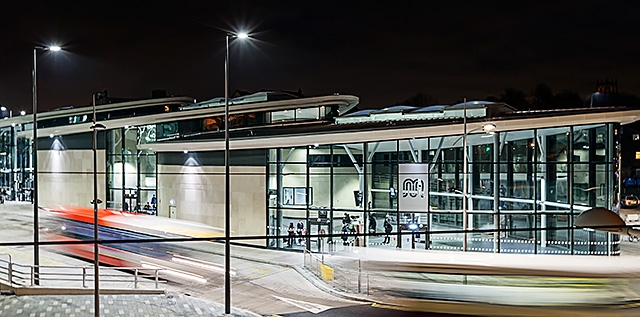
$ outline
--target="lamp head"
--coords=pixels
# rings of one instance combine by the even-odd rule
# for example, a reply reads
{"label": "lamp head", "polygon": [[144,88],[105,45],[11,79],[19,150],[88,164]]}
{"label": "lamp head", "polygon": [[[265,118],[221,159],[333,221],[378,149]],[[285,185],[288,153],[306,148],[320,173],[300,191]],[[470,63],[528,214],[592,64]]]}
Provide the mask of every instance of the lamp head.
{"label": "lamp head", "polygon": [[495,133],[496,125],[492,123],[486,123],[482,128],[485,133],[489,134],[493,134]]}
{"label": "lamp head", "polygon": [[106,126],[103,124],[99,123],[95,123],[89,128],[92,130],[97,131],[106,130]]}
{"label": "lamp head", "polygon": [[48,51],[57,52],[61,51],[62,49],[60,46],[56,45],[50,45],[42,46],[38,45],[33,48],[36,50]]}

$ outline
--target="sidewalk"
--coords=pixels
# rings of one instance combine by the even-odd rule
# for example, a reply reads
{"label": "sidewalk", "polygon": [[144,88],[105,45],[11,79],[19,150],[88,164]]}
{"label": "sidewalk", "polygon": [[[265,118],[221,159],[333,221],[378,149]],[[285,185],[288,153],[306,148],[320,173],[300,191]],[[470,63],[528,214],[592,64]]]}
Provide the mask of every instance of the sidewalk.
{"label": "sidewalk", "polygon": [[[105,295],[100,295],[100,316],[155,317],[167,317],[182,316],[186,317],[201,316],[225,316],[254,317],[261,316],[251,312],[232,307],[231,315],[225,315],[225,305],[180,294],[169,292],[163,295],[141,295],[137,294]],[[25,317],[29,316],[76,317],[94,316],[94,295],[53,295],[21,296],[9,295],[0,297],[0,316]]]}
{"label": "sidewalk", "polygon": [[[396,267],[418,263],[437,266],[441,263],[448,263],[449,269],[458,266],[476,265],[487,260],[495,263],[496,258],[510,258],[509,264],[498,266],[503,270],[507,268],[518,269],[545,269],[565,271],[567,262],[585,258],[580,256],[563,256],[497,255],[478,253],[466,253],[416,250],[412,251],[392,249],[368,248],[351,248],[336,249],[333,254],[325,254],[324,259],[331,265],[345,261],[354,263],[357,259],[379,265],[387,263]],[[104,294],[100,296],[100,316],[151,316],[155,317],[168,316],[231,316],[249,317],[261,316],[252,312],[233,307],[230,315],[224,315],[224,304],[196,298],[168,290],[165,294]],[[73,317],[94,316],[93,294],[81,295],[64,295],[51,288],[51,295],[24,296],[6,295],[0,296],[0,316],[69,316]],[[231,253],[232,257],[291,268],[291,274],[299,274],[309,281],[320,290],[345,299],[370,303],[377,302],[394,305],[382,298],[338,290],[330,283],[323,281],[304,268],[304,255],[298,252],[238,246],[232,246]],[[616,275],[621,272],[638,271],[637,266],[631,265],[638,257],[630,255],[621,257],[591,257],[589,263],[572,263],[571,268],[588,274],[599,273]],[[455,301],[442,308],[450,313],[458,309],[461,303]],[[223,254],[224,244],[213,244],[212,253]],[[465,313],[469,314],[483,304],[467,305]],[[640,243],[624,243],[624,249],[640,247]],[[499,309],[496,305],[487,309]],[[517,259],[525,261],[511,261]],[[482,257],[483,261],[477,262]],[[363,267],[369,266],[363,263]]]}

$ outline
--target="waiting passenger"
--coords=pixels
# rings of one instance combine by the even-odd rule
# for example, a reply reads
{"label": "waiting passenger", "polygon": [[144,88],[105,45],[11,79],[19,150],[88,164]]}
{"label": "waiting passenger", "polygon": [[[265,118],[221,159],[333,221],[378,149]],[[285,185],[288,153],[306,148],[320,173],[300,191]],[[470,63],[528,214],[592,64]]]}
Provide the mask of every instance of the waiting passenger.
{"label": "waiting passenger", "polygon": [[294,226],[292,221],[287,229],[288,235],[288,243],[287,247],[291,247],[291,246],[295,239],[295,231]]}
{"label": "waiting passenger", "polygon": [[302,220],[300,219],[296,226],[296,232],[298,236],[297,243],[299,245],[303,244],[302,243],[302,238],[304,230],[304,224]]}
{"label": "waiting passenger", "polygon": [[390,233],[391,233],[393,228],[389,221],[389,216],[386,216],[384,222],[384,228],[385,234],[386,234],[384,239],[383,244],[389,244],[390,242]]}
{"label": "waiting passenger", "polygon": [[343,224],[342,231],[341,229],[342,233],[341,239],[343,240],[343,245],[345,246],[349,245],[348,237],[349,231],[349,225],[347,224]]}

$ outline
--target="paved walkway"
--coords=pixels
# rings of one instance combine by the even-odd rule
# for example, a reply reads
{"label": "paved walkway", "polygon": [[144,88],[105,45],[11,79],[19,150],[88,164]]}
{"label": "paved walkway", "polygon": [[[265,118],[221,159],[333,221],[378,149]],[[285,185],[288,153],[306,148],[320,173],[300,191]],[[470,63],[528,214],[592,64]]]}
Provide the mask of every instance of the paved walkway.
{"label": "paved walkway", "polygon": [[[153,317],[172,317],[183,316],[187,317],[206,316],[224,316],[255,317],[260,315],[233,307],[230,316],[224,313],[225,305],[180,294],[169,292],[163,295],[139,295],[135,294],[119,295],[100,295],[100,316]],[[50,295],[22,296],[9,295],[0,297],[0,316],[15,317],[27,316],[32,317],[75,317],[94,316],[94,295]]]}
{"label": "paved walkway", "polygon": [[[253,317],[258,315],[248,311],[233,307],[230,315],[224,314],[224,304],[200,299],[171,291],[157,295],[131,294],[100,295],[100,316],[151,316],[155,317],[170,316],[249,316]],[[0,316],[58,317],[71,317],[94,316],[94,295],[50,295],[18,296],[5,294],[0,296]],[[457,252],[429,252],[429,257],[424,256],[428,253],[413,251],[400,252],[394,248],[365,248],[343,247],[338,245],[332,254],[324,257],[329,263],[339,261],[354,263],[353,258],[364,259],[389,260],[395,263],[418,258],[423,262],[433,259],[434,255],[440,253],[448,259],[455,257],[470,257],[469,261],[475,261],[474,254],[461,254]],[[299,252],[271,250],[233,246],[231,253],[233,257],[294,268],[290,274],[301,274],[325,291],[340,295],[331,283],[324,283],[303,269],[304,256]],[[628,265],[640,258],[640,243],[623,240],[621,244],[622,256],[609,258],[603,257],[596,262],[614,261],[622,267],[632,266],[632,270],[640,270],[634,265]],[[560,269],[571,261],[582,258],[581,256],[565,257],[553,257],[553,259],[563,259],[566,261],[556,264]],[[223,244],[214,244],[209,252],[223,254]],[[353,299],[358,295],[342,293]],[[452,263],[463,263],[462,259],[457,259]],[[540,261],[543,257],[531,257]],[[483,257],[491,257],[491,254],[484,254]],[[525,266],[532,263],[519,263]]]}
{"label": "paved walkway", "polygon": [[[156,295],[130,294],[108,295],[100,295],[100,316],[143,316],[164,317],[183,316],[187,317],[202,316],[229,316],[252,317],[261,316],[252,312],[233,307],[230,315],[224,314],[224,303],[213,302],[170,291],[164,294]],[[73,317],[94,316],[93,294],[89,295],[45,295],[25,296],[5,295],[0,297],[0,316],[59,317]],[[339,249],[331,255],[325,255],[325,260],[331,262],[343,260],[349,262],[355,259],[391,261],[397,264],[407,261],[412,262],[419,258],[421,262],[437,262],[436,257],[448,258],[448,262],[463,264],[467,261],[476,261],[480,258],[492,259],[493,255],[478,253],[406,251],[371,248],[352,248]],[[303,269],[303,255],[297,252],[269,250],[234,246],[231,253],[235,257],[249,259],[266,263],[282,265],[294,268],[291,274],[301,274],[314,280],[314,284],[322,289],[335,295],[342,295],[336,289],[322,282]],[[627,266],[638,258],[635,254],[621,257],[595,257],[584,263],[589,271],[593,269],[608,271],[612,270],[611,264],[615,262],[617,266]],[[508,255],[511,260],[521,258],[535,262],[539,259],[569,260],[576,259],[577,256],[552,256]],[[640,243],[625,243],[624,248],[628,250],[640,247]],[[362,295],[341,293],[344,297],[365,299]],[[573,264],[573,271],[582,266]],[[562,263],[548,265],[563,267]],[[531,265],[539,267],[543,261]],[[524,262],[518,266],[527,266]],[[637,271],[639,265],[633,265]],[[424,259],[427,253],[429,259]]]}

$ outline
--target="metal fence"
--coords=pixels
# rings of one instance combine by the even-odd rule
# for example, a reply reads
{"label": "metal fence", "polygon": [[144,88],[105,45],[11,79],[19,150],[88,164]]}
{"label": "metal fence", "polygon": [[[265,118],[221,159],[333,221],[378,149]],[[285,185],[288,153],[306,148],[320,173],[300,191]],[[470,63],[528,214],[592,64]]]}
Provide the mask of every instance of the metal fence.
{"label": "metal fence", "polygon": [[371,273],[363,272],[362,267],[362,261],[359,259],[354,259],[343,261],[339,263],[325,263],[324,258],[324,253],[321,253],[320,256],[308,250],[304,250],[304,267],[326,283],[337,290],[342,292],[362,294],[362,293],[369,294]]}
{"label": "metal fence", "polygon": [[[0,281],[7,285],[9,291],[13,291],[15,287],[31,287],[35,286],[81,288],[86,288],[93,285],[95,274],[93,265],[89,266],[45,266],[25,265],[13,262],[10,254],[0,254]],[[133,267],[100,267],[99,278],[100,286],[107,288],[130,288],[137,289],[144,285],[151,285],[157,290],[160,284],[165,282],[159,278],[160,269]]]}

